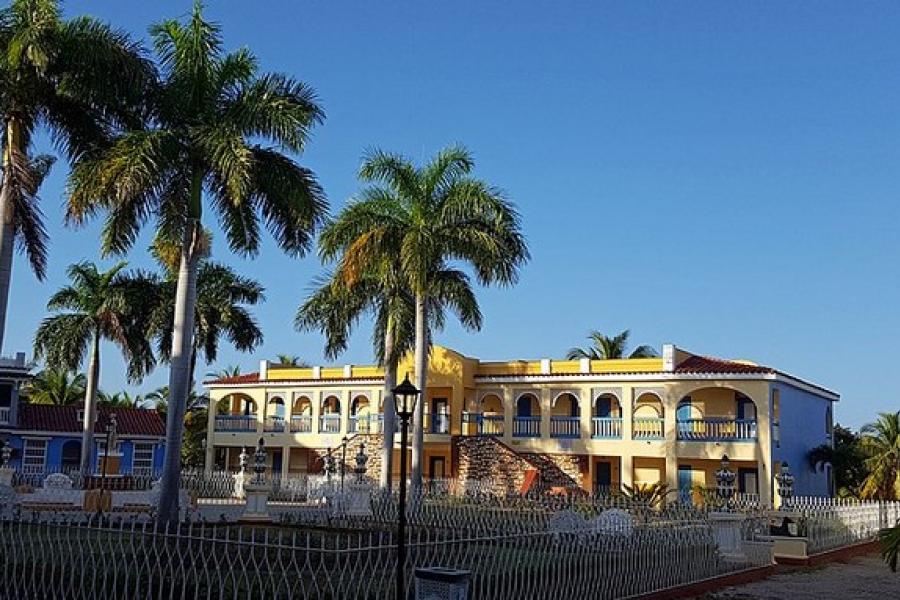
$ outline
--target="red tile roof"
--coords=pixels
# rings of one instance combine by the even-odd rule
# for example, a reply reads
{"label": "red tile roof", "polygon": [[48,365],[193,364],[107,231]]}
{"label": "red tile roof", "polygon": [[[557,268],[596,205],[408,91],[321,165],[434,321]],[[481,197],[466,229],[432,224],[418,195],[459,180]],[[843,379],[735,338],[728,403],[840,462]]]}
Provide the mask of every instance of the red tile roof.
{"label": "red tile roof", "polygon": [[[78,419],[78,411],[82,409],[82,405],[61,406],[38,404],[20,404],[17,429],[32,431],[61,432],[82,432],[82,423]],[[118,434],[124,436],[132,435],[165,437],[165,425],[157,410],[126,408],[108,408],[100,407],[98,411],[98,418],[94,428],[95,433],[104,434],[110,413],[115,413],[116,417]]]}
{"label": "red tile roof", "polygon": [[676,366],[675,372],[679,373],[716,374],[766,374],[775,373],[776,371],[769,367],[758,365],[707,357],[693,355],[686,359]]}
{"label": "red tile roof", "polygon": [[213,380],[204,381],[203,384],[238,384],[255,383],[260,381],[259,377],[259,373],[253,372],[255,373],[241,374],[241,375],[218,378]]}

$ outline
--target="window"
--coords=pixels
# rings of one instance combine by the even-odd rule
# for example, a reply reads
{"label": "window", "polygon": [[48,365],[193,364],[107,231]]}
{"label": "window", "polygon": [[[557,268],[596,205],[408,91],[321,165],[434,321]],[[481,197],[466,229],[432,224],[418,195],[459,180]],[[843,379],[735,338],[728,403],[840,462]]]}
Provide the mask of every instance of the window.
{"label": "window", "polygon": [[133,470],[134,474],[150,474],[153,469],[153,457],[154,445],[151,443],[134,443],[133,466]]}
{"label": "window", "polygon": [[82,424],[84,423],[84,421],[85,411],[82,409],[78,409],[76,414],[78,422]]}
{"label": "window", "polygon": [[22,466],[25,473],[39,473],[44,471],[46,458],[47,444],[47,440],[25,440],[23,452]]}

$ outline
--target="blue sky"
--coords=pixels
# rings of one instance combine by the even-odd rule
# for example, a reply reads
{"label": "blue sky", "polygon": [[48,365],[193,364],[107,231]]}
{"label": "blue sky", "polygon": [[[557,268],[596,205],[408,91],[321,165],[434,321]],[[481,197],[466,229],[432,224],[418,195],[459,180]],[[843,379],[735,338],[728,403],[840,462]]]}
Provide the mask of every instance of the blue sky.
{"label": "blue sky", "polygon": [[[879,411],[900,409],[895,383],[900,327],[900,239],[898,235],[900,172],[900,5],[893,3],[549,2],[402,2],[269,0],[258,2],[208,2],[207,16],[222,23],[227,47],[251,46],[266,69],[289,72],[316,87],[329,118],[315,133],[301,162],[316,170],[336,212],[358,188],[354,175],[363,149],[377,145],[421,160],[448,143],[463,142],[476,154],[478,175],[505,190],[520,208],[533,257],[515,288],[480,291],[486,326],[474,335],[451,323],[436,341],[481,358],[560,357],[594,328],[614,332],[630,327],[634,343],[673,343],[699,353],[754,359],[842,392],[837,420],[858,427]],[[264,347],[251,357],[222,348],[218,367],[233,363],[253,371],[260,358],[286,352],[321,362],[321,338],[292,331],[293,314],[321,268],[315,256],[290,260],[268,242],[255,261],[231,256],[221,246],[215,256],[265,284],[268,301],[255,311],[266,335]],[[97,259],[97,225],[74,231],[61,225],[66,167],[60,162],[42,192],[52,241],[49,280],[38,284],[20,256],[16,259],[5,353],[29,348],[48,296],[65,281],[65,266],[78,259]],[[144,2],[85,0],[66,4],[68,14],[92,14],[144,37],[150,22],[187,13],[188,0]],[[111,346],[103,352],[102,388],[112,391],[125,387],[121,361]],[[341,363],[371,362],[370,329],[363,324]],[[149,266],[146,235],[129,258],[134,266]],[[168,381],[163,367],[137,388],[147,391]]]}

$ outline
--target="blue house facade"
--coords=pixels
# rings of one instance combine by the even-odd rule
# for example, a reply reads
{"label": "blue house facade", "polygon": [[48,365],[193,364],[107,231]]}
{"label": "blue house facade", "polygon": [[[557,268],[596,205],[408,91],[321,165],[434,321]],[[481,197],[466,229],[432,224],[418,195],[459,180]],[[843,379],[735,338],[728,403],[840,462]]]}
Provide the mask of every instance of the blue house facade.
{"label": "blue house facade", "polygon": [[[0,445],[8,444],[12,450],[11,466],[25,474],[45,474],[78,470],[81,456],[84,411],[82,406],[56,406],[23,402],[19,396],[20,384],[28,379],[28,370],[24,363],[24,354],[16,359],[0,359]],[[130,408],[99,408],[94,430],[91,452],[92,469],[99,473],[100,457],[105,455],[106,431],[112,413],[116,416],[117,446],[110,449],[106,475],[152,476],[162,469],[164,450],[165,426],[159,414],[153,410]]]}

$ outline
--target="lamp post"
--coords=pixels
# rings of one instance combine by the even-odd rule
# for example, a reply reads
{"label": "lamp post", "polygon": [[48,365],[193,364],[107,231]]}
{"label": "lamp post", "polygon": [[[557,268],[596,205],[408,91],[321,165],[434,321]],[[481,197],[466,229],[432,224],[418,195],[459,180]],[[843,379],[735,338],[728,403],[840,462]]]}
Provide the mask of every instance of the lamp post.
{"label": "lamp post", "polygon": [[98,508],[98,517],[102,516],[105,491],[105,482],[107,473],[107,469],[111,447],[117,445],[117,425],[115,413],[111,413],[109,417],[109,421],[106,427],[106,431],[105,452],[101,474],[101,481]]}
{"label": "lamp post", "polygon": [[722,458],[721,463],[721,467],[715,474],[717,485],[717,490],[719,497],[723,499],[726,508],[729,508],[734,494],[734,487],[736,476],[734,472],[729,469],[730,461],[726,453]]}
{"label": "lamp post", "polygon": [[405,583],[406,543],[405,537],[406,521],[406,482],[407,460],[406,451],[408,426],[413,414],[420,391],[410,382],[408,373],[402,383],[391,391],[395,398],[395,404],[400,422],[400,447],[401,445],[398,520],[397,566],[396,571],[396,600],[406,600]]}
{"label": "lamp post", "polygon": [[793,494],[793,486],[795,477],[790,472],[789,466],[787,462],[781,464],[780,472],[775,477],[778,486],[777,490],[783,507],[787,507],[790,505]]}
{"label": "lamp post", "polygon": [[341,495],[344,491],[344,484],[346,468],[346,456],[347,446],[349,442],[349,438],[345,435],[341,440],[342,450],[342,458],[340,468],[340,485]]}

